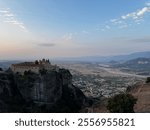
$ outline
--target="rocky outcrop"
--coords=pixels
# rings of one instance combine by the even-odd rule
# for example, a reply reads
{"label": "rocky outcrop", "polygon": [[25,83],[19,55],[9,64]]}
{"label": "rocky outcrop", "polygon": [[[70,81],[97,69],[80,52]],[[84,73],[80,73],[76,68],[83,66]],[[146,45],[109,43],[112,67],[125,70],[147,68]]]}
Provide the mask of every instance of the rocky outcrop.
{"label": "rocky outcrop", "polygon": [[137,113],[149,113],[150,111],[150,84],[148,83],[140,83],[142,84],[138,84],[133,87],[129,89],[128,90],[127,92],[133,95],[137,100],[137,102],[134,107],[134,111]]}
{"label": "rocky outcrop", "polygon": [[0,112],[12,112],[16,110],[17,108],[18,112],[21,108],[22,107],[15,108],[18,106],[24,105],[23,104],[25,101],[20,93],[18,89],[15,85],[15,83],[13,79],[13,74],[11,73],[7,73],[1,72],[0,75]]}
{"label": "rocky outcrop", "polygon": [[59,69],[59,71],[46,71],[44,70],[37,74],[30,72],[25,72],[23,76],[18,73],[15,74],[11,72],[6,72],[0,73],[0,112],[78,112],[83,106],[88,104],[87,101],[86,97],[84,95],[79,89],[72,85],[72,76],[68,70],[64,69]]}

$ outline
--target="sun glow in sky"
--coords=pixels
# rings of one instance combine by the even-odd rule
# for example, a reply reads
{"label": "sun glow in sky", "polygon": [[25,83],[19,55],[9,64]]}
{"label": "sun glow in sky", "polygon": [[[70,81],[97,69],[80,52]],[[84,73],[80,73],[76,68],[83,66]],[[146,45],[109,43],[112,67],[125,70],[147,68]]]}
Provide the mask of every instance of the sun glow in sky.
{"label": "sun glow in sky", "polygon": [[46,57],[46,58],[57,57],[71,57],[86,56],[97,55],[101,56],[122,54],[135,52],[142,51],[150,51],[150,1],[146,0],[78,0],[0,0],[0,59],[32,59]]}

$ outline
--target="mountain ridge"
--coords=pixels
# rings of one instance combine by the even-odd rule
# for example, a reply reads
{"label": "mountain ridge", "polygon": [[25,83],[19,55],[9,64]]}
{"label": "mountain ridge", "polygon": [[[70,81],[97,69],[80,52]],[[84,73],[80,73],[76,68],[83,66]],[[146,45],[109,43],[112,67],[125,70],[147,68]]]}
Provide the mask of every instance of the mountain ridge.
{"label": "mountain ridge", "polygon": [[[106,63],[104,62],[108,63],[112,61],[119,62],[125,62],[125,61],[134,59],[139,58],[150,58],[150,51],[144,51],[142,52],[135,52],[127,54],[116,55],[110,56],[112,55],[108,56],[89,56],[73,57],[63,57],[49,58],[51,61],[56,62],[62,61],[69,62],[101,62]],[[18,63],[24,60],[0,60],[0,67],[2,67],[6,65],[7,67],[12,63]],[[31,59],[30,61],[32,61]]]}
{"label": "mountain ridge", "polygon": [[108,62],[112,61],[121,62],[134,59],[137,58],[143,57],[144,58],[150,58],[150,51],[145,51],[143,52],[138,52],[127,54],[122,55],[106,56],[88,56],[78,57],[68,58],[70,57],[66,58],[57,58],[55,59],[59,61],[60,60],[64,61],[62,60],[67,61],[71,61],[86,62]]}

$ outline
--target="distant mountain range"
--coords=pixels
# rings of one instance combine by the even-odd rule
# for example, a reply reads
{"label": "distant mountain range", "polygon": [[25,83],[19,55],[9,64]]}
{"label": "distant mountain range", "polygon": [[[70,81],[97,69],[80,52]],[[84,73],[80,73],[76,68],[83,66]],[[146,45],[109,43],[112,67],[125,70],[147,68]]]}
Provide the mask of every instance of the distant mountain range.
{"label": "distant mountain range", "polygon": [[150,65],[150,58],[137,58],[135,59],[124,62],[126,63],[123,64],[127,65],[131,65],[133,64],[136,65],[134,64],[139,65]]}
{"label": "distant mountain range", "polygon": [[138,52],[127,55],[122,55],[114,56],[109,59],[111,59],[115,61],[126,61],[135,59],[140,58],[150,58],[150,51],[145,51],[147,52]]}
{"label": "distant mountain range", "polygon": [[[123,62],[139,58],[150,58],[150,51],[146,51],[144,52],[139,52],[123,55],[107,56],[87,56],[81,57],[65,58],[61,57],[63,58],[53,58],[55,59],[50,58],[51,61],[58,62],[60,61],[63,62],[61,61],[66,62],[93,62],[108,63],[114,63]],[[4,67],[4,66],[6,67],[7,65],[7,67],[11,65],[13,63],[17,63],[21,61],[11,60],[13,61],[0,61],[0,67]]]}
{"label": "distant mountain range", "polygon": [[108,56],[87,56],[83,57],[69,58],[62,58],[61,60],[69,61],[73,61],[86,62],[122,62],[138,58],[150,58],[150,51],[145,51],[147,52],[138,52],[130,54],[124,55]]}
{"label": "distant mountain range", "polygon": [[137,58],[135,59],[126,61],[122,63],[118,63],[117,65],[117,63],[112,65],[113,67],[118,68],[123,71],[131,72],[130,71],[132,72],[136,72],[136,74],[141,75],[150,75],[150,58]]}

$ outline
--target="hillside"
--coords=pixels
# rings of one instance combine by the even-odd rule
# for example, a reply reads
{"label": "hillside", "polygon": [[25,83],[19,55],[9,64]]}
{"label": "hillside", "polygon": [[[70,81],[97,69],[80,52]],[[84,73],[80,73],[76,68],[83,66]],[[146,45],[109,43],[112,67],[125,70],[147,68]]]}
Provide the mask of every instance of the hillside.
{"label": "hillside", "polygon": [[132,88],[129,92],[131,94],[136,98],[137,98],[137,103],[134,108],[135,112],[145,113],[149,113],[150,111],[150,84],[146,84],[142,83],[144,84],[140,84]]}
{"label": "hillside", "polygon": [[118,64],[113,65],[113,67],[118,68],[122,71],[131,72],[133,72],[137,74],[138,75],[150,75],[150,58],[137,58],[132,60],[131,60]]}
{"label": "hillside", "polygon": [[138,58],[142,58],[142,57],[146,58],[150,58],[150,51],[145,51],[143,52],[137,52],[129,54],[120,55],[116,55],[112,56],[113,55],[107,56],[90,56],[76,57],[68,58],[70,57],[66,58],[59,58],[55,60],[59,61],[63,61],[62,60],[67,62],[67,61],[82,62],[93,62],[104,63],[108,63],[112,61],[117,62],[124,62],[130,60],[132,60]]}
{"label": "hillside", "polygon": [[[137,101],[134,107],[134,112],[137,113],[150,113],[150,82],[149,84],[145,83],[141,83],[143,82],[139,83],[134,86],[132,86],[128,88],[126,93],[133,95],[137,100]],[[93,102],[92,106],[84,108],[82,111],[83,112],[101,113],[108,113],[109,111],[108,109],[107,111],[108,98],[104,98],[104,97],[100,99],[94,99],[94,104]]]}

